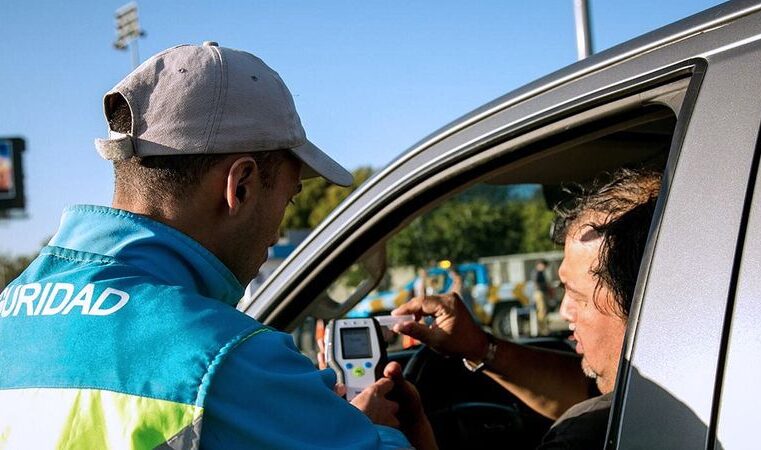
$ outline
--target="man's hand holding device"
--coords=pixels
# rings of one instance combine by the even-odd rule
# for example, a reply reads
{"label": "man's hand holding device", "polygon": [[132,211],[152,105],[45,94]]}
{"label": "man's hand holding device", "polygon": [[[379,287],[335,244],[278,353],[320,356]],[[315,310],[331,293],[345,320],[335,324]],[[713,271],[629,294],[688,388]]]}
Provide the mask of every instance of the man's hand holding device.
{"label": "man's hand holding device", "polygon": [[375,423],[400,428],[418,449],[435,449],[436,444],[430,424],[424,413],[418,392],[412,384],[403,379],[401,366],[396,362],[387,362],[385,335],[390,333],[395,324],[413,321],[415,316],[377,316],[373,318],[345,319],[330,320],[325,330],[324,340],[319,347],[325,354],[318,357],[321,369],[327,366],[336,371],[337,379],[336,392],[340,395],[345,393],[348,400],[356,407],[361,410]]}

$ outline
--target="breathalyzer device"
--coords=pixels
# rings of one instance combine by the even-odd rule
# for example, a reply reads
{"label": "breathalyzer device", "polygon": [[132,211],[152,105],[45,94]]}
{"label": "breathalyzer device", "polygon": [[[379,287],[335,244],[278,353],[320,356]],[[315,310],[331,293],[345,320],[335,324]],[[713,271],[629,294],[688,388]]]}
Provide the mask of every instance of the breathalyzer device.
{"label": "breathalyzer device", "polygon": [[386,344],[383,338],[380,324],[373,318],[352,318],[350,319],[335,319],[328,322],[324,337],[326,362],[337,374],[338,381],[346,386],[346,394],[347,400],[351,400],[365,388],[369,386],[382,376],[387,361]]}

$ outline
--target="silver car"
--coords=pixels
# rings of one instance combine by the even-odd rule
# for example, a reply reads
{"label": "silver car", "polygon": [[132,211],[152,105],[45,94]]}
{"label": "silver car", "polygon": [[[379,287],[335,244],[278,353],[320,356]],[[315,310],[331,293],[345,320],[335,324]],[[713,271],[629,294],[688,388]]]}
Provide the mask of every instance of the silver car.
{"label": "silver car", "polygon": [[[313,320],[340,317],[390,277],[403,277],[404,269],[392,257],[403,236],[413,236],[425,218],[469,193],[489,191],[506,194],[483,196],[494,203],[527,202],[540,196],[550,200],[560,185],[587,180],[599,173],[630,165],[648,165],[664,171],[664,183],[641,267],[622,358],[608,430],[609,448],[719,448],[736,449],[760,447],[754,431],[761,393],[761,194],[757,185],[761,115],[761,1],[733,1],[708,10],[595,55],[494,100],[421,140],[375,175],[344,201],[240,308],[265,323],[289,331],[308,329]],[[389,354],[407,365],[405,374],[417,382],[429,415],[452,446],[478,447],[484,438],[511,448],[534,446],[549,423],[533,415],[508,394],[483,379],[417,348]],[[528,337],[528,343],[563,349],[563,338],[549,327],[545,337]],[[440,257],[441,249],[420,249],[433,259]],[[510,282],[497,266],[491,274]]]}

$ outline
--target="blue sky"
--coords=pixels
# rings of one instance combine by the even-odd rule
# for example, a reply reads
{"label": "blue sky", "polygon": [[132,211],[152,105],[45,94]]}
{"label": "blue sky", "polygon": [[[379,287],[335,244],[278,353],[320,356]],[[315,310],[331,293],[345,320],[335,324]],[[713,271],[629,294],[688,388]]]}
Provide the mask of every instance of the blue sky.
{"label": "blue sky", "polygon": [[[139,42],[141,60],[171,45],[215,40],[224,46],[251,51],[277,70],[290,88],[309,138],[350,169],[365,165],[380,167],[430,132],[486,102],[575,61],[576,55],[572,0],[516,1],[495,0],[470,2],[437,0],[395,1],[250,1],[139,0],[140,20],[148,35]],[[0,137],[21,136],[27,140],[26,169],[27,218],[0,221],[0,253],[20,254],[33,252],[56,230],[62,209],[67,205],[83,203],[110,205],[113,178],[110,164],[100,159],[91,142],[107,133],[100,105],[103,94],[131,70],[130,53],[113,50],[115,10],[127,1],[97,0],[88,1],[4,0],[0,3],[0,25],[4,33],[0,45]],[[720,3],[708,0],[663,0],[613,1],[591,0],[594,49],[599,51]]]}

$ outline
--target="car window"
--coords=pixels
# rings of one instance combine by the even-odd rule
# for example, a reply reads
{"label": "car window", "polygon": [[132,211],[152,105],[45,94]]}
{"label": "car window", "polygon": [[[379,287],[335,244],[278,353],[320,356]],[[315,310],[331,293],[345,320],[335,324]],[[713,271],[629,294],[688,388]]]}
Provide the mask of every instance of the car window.
{"label": "car window", "polygon": [[[421,206],[417,212],[399,219],[402,223],[373,245],[383,249],[384,271],[376,280],[361,276],[359,258],[331,282],[322,294],[321,301],[342,306],[333,317],[364,317],[389,314],[391,310],[420,293],[438,294],[456,291],[463,299],[482,326],[501,338],[520,340],[548,337],[561,340],[568,334],[568,328],[558,310],[564,292],[556,274],[562,259],[562,248],[551,241],[552,207],[563,200],[567,189],[583,183],[606,169],[613,170],[622,166],[646,166],[663,170],[676,121],[674,111],[667,107],[650,105],[584,128],[584,134],[570,134],[563,139],[553,139],[532,145],[533,155],[521,164],[509,163],[493,168],[489,174],[439,194],[438,198]],[[316,347],[310,339],[319,337],[323,321],[307,316],[296,332],[301,351],[314,358]],[[353,296],[352,286],[369,285],[375,286],[353,304],[345,304],[345,299]],[[389,348],[391,352],[416,345],[414,341],[396,337]]]}
{"label": "car window", "polygon": [[[495,185],[480,183],[456,195],[415,219],[389,239],[386,247],[388,261],[387,280],[346,314],[352,317],[388,314],[394,308],[420,292],[430,295],[456,291],[466,303],[474,316],[485,326],[494,328],[495,334],[507,338],[523,335],[545,335],[558,328],[553,324],[562,291],[558,285],[556,272],[550,266],[539,272],[535,268],[540,261],[551,262],[555,270],[563,254],[550,239],[551,212],[546,204],[541,184]],[[511,317],[517,326],[511,329]]]}
{"label": "car window", "polygon": [[[562,250],[549,238],[553,214],[546,201],[543,186],[538,184],[501,185],[479,183],[447,199],[419,216],[388,238],[385,246],[386,266],[385,274],[376,287],[342,316],[349,317],[367,317],[390,314],[393,309],[420,293],[430,295],[458,292],[478,322],[498,336],[507,339],[553,335],[564,336],[568,330],[558,311],[563,292],[557,276],[557,269],[562,259]],[[354,263],[330,284],[325,293],[333,301],[343,304],[368,275],[361,264]],[[323,325],[310,317],[297,333],[298,341],[303,351],[313,356],[316,348],[309,341],[314,332],[303,329]],[[415,341],[406,341],[396,338],[390,351],[415,345]]]}

